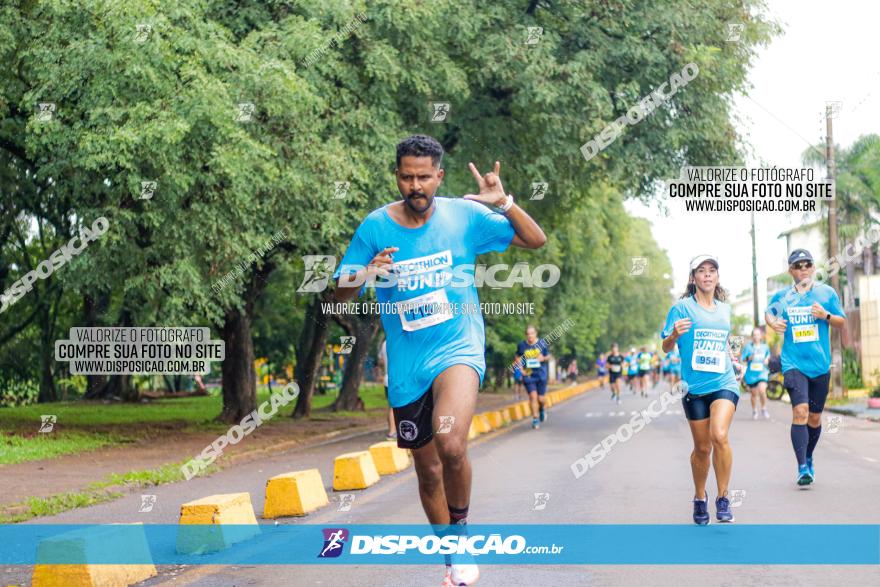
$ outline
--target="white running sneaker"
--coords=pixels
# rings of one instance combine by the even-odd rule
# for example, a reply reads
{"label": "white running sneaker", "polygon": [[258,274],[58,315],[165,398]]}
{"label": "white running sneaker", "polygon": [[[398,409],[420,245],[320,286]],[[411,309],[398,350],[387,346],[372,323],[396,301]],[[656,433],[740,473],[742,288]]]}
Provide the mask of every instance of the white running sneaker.
{"label": "white running sneaker", "polygon": [[762,410],[762,415],[764,419],[770,419],[770,415],[768,410],[765,408],[763,409]]}
{"label": "white running sneaker", "polygon": [[452,564],[450,568],[448,566],[450,583],[453,586],[470,586],[476,584],[480,575],[478,565],[474,564]]}
{"label": "white running sneaker", "polygon": [[753,410],[752,419],[754,420],[758,420],[758,412],[755,410]]}

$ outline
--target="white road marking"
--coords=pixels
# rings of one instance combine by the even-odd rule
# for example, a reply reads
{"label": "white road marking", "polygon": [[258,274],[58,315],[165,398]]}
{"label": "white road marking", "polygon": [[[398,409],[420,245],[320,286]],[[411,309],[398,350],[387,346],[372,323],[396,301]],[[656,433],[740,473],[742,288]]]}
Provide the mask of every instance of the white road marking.
{"label": "white road marking", "polygon": [[878,462],[877,460],[870,457],[863,456],[862,458],[867,461],[874,463]]}

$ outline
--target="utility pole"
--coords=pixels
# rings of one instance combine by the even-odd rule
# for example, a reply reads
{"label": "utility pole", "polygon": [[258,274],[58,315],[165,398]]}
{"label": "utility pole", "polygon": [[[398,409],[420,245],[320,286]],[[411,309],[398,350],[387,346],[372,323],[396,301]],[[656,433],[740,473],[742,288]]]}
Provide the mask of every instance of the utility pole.
{"label": "utility pole", "polygon": [[[838,245],[835,179],[836,175],[836,165],[834,155],[833,132],[832,126],[833,112],[833,104],[826,102],[826,160],[827,178],[832,185],[832,191],[835,197],[829,200],[828,224],[829,228],[828,236],[829,252],[829,259],[835,258],[838,253]],[[831,328],[832,371],[831,375],[832,381],[832,397],[843,398],[845,393],[843,385],[842,368],[842,355],[841,334],[837,328]],[[839,276],[838,272],[834,272],[831,276],[832,286],[842,300]]]}
{"label": "utility pole", "polygon": [[751,213],[751,230],[752,262],[752,283],[753,289],[752,293],[753,299],[753,327],[759,327],[758,278],[756,260],[756,240],[755,221],[754,210]]}

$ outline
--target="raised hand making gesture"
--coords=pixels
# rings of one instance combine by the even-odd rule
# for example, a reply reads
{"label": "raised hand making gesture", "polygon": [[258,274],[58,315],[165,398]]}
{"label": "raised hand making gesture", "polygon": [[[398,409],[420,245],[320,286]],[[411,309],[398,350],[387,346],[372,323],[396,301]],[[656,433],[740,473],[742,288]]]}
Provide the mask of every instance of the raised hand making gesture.
{"label": "raised hand making gesture", "polygon": [[495,161],[494,171],[481,175],[474,164],[470,161],[468,166],[478,185],[479,189],[479,194],[469,194],[462,196],[466,199],[473,200],[489,206],[501,206],[505,204],[507,200],[507,196],[502,185],[499,174],[500,170],[500,161]]}

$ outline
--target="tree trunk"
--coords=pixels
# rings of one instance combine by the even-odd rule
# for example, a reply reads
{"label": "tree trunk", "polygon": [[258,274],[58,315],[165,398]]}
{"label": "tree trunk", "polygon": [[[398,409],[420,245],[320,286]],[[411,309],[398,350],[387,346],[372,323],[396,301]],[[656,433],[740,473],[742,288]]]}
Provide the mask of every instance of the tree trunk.
{"label": "tree trunk", "polygon": [[57,391],[55,386],[53,369],[54,363],[54,343],[53,336],[54,332],[52,315],[54,307],[59,303],[60,294],[53,304],[51,300],[51,292],[47,291],[44,298],[35,302],[42,305],[39,311],[40,337],[40,349],[39,353],[41,377],[38,398],[39,403],[57,401]]}
{"label": "tree trunk", "polygon": [[327,292],[313,298],[307,310],[299,345],[297,347],[297,362],[294,377],[300,388],[299,396],[294,410],[292,414],[293,418],[309,418],[311,414],[311,403],[317,380],[319,370],[327,339],[329,327],[329,316],[323,312],[322,303],[330,300],[330,296]]}
{"label": "tree trunk", "polygon": [[256,408],[256,373],[254,367],[254,352],[251,334],[251,318],[237,308],[227,310],[221,336],[225,343],[225,359],[222,363],[221,371],[222,376],[223,409],[216,420],[227,423],[238,422]]}
{"label": "tree trunk", "polygon": [[137,402],[140,398],[139,392],[132,383],[132,375],[112,375],[106,387],[107,392],[104,397],[115,397],[127,402]]}
{"label": "tree trunk", "polygon": [[356,410],[361,411],[365,409],[363,401],[359,396],[359,390],[364,372],[364,364],[372,341],[379,328],[379,319],[377,315],[368,315],[362,318],[355,315],[342,315],[334,317],[344,328],[349,335],[357,337],[354,346],[346,361],[342,386],[339,394],[333,406],[333,411],[347,411]]}
{"label": "tree trunk", "polygon": [[[141,398],[138,390],[133,384],[133,380],[130,374],[111,376],[108,388],[108,395],[117,397],[126,402],[138,402]],[[117,323],[119,327],[130,327],[134,326],[134,321],[133,316],[127,303],[131,300],[123,299],[123,307],[119,319]]]}
{"label": "tree trunk", "polygon": [[266,262],[260,267],[255,267],[245,291],[243,309],[231,308],[226,310],[221,335],[225,343],[225,359],[221,366],[222,380],[223,408],[216,421],[227,423],[236,423],[256,409],[256,372],[254,366],[255,357],[251,329],[254,304],[264,289],[269,275],[274,270],[274,263]]}
{"label": "tree trunk", "polygon": [[[98,326],[99,315],[106,309],[109,298],[103,292],[97,300],[88,294],[83,297],[84,327],[93,327]],[[104,397],[107,393],[108,377],[105,375],[86,375],[87,384],[84,399],[96,399]]]}

